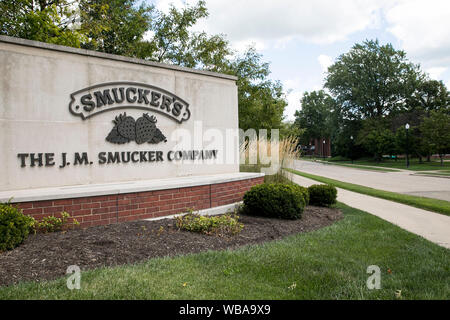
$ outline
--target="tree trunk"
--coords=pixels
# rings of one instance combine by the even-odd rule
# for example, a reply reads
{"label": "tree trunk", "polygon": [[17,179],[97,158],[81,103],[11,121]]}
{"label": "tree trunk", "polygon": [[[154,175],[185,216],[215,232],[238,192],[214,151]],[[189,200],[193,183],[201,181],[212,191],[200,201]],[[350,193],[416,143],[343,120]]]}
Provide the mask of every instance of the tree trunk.
{"label": "tree trunk", "polygon": [[427,160],[425,161],[430,162],[431,162],[431,156],[429,153],[427,156]]}

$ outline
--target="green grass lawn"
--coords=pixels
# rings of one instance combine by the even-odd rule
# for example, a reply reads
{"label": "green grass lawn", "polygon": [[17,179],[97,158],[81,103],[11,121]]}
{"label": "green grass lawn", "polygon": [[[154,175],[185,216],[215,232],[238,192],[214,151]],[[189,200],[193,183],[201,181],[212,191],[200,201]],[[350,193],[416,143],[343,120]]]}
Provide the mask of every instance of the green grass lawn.
{"label": "green grass lawn", "polygon": [[327,184],[331,184],[340,188],[352,191],[401,203],[450,216],[450,202],[444,200],[421,197],[397,193],[388,191],[380,190],[368,187],[336,180],[299,171],[287,168],[285,170],[289,172]]}
{"label": "green grass lawn", "polygon": [[[406,168],[406,159],[398,159],[397,161],[390,159],[385,159],[379,163],[378,162],[365,159],[363,160],[355,160],[352,164],[357,165],[374,166],[382,168],[388,168],[409,170],[414,171],[418,171],[439,170],[450,169],[450,162],[444,162],[442,167],[439,160],[434,160],[430,162],[426,162],[420,163],[418,159],[414,158],[415,159],[410,159],[410,164],[409,168]],[[341,161],[337,162],[329,161],[335,164],[350,164],[351,166],[351,161]]]}
{"label": "green grass lawn", "polygon": [[[244,247],[234,251],[214,251],[171,258],[153,259],[141,264],[87,271],[82,273],[80,290],[69,291],[66,287],[66,279],[40,283],[25,283],[10,287],[0,287],[0,299],[450,299],[450,251],[365,212],[338,203],[343,212],[345,218],[330,226],[313,232],[290,236],[282,240]],[[367,269],[372,264],[381,268],[381,290],[370,290],[366,287]],[[397,290],[401,290],[401,295],[396,295]]]}

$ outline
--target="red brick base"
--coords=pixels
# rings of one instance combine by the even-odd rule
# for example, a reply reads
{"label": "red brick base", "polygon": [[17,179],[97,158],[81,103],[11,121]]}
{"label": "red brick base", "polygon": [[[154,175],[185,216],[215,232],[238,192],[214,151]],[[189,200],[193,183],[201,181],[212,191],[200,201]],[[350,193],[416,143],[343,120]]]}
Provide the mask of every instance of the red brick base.
{"label": "red brick base", "polygon": [[233,203],[241,201],[245,192],[255,185],[263,183],[264,177],[254,178],[224,183],[144,192],[141,192],[67,199],[24,202],[15,204],[25,213],[40,221],[43,217],[53,215],[58,216],[61,212],[66,211],[78,221],[82,227],[86,227],[142,219],[158,217],[186,212],[188,208],[199,210]]}

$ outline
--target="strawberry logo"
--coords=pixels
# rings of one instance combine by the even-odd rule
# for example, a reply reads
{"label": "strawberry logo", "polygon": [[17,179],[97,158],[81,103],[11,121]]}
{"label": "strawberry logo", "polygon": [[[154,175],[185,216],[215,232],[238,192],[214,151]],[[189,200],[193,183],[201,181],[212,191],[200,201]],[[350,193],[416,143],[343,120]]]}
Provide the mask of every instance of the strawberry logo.
{"label": "strawberry logo", "polygon": [[126,116],[126,113],[122,114],[124,115],[119,115],[113,122],[117,125],[117,129],[119,133],[121,136],[130,140],[134,140],[135,138],[135,122],[134,118],[130,116]]}
{"label": "strawberry logo", "polygon": [[157,121],[155,117],[153,116],[149,117],[148,114],[143,114],[143,116],[137,119],[136,124],[136,143],[141,144],[148,140],[152,138],[156,129],[156,125],[155,124]]}
{"label": "strawberry logo", "polygon": [[117,116],[113,122],[115,126],[111,131],[106,138],[106,140],[112,143],[121,144],[135,140],[138,145],[147,142],[153,144],[158,143],[162,141],[167,142],[166,138],[156,126],[157,120],[155,116],[150,116],[146,113],[135,121],[134,117],[128,116],[124,113]]}

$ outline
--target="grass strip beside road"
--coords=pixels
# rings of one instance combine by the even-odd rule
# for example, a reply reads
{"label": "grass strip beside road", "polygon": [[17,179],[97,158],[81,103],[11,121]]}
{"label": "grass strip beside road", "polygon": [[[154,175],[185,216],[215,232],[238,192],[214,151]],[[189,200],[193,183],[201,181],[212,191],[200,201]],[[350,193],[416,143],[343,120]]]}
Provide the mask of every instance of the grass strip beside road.
{"label": "grass strip beside road", "polygon": [[[450,166],[450,162],[444,162],[442,167],[439,161],[424,162],[420,163],[418,159],[410,159],[410,164],[408,168],[406,166],[406,161],[403,159],[399,159],[398,161],[390,160],[384,160],[380,162],[365,160],[355,160],[354,163],[356,165],[360,165],[373,166],[383,168],[400,169],[404,170],[417,171],[442,170],[448,169]],[[343,161],[342,164],[347,164],[352,163],[349,161]],[[329,161],[333,163],[335,162]]]}
{"label": "grass strip beside road", "polygon": [[397,193],[388,191],[380,190],[360,185],[340,181],[295,170],[287,168],[285,170],[292,173],[327,184],[331,184],[337,187],[351,191],[401,203],[423,209],[450,216],[450,202],[444,200],[421,197]]}
{"label": "grass strip beside road", "polygon": [[441,176],[450,177],[450,172],[442,171],[444,172],[429,172],[426,171],[422,172],[416,172],[415,174],[431,176]]}
{"label": "grass strip beside road", "polygon": [[342,163],[327,161],[318,161],[321,163],[328,165],[335,165],[349,167],[362,170],[380,171],[385,172],[399,172],[400,170],[384,168],[380,167],[371,166],[352,164],[346,163]]}
{"label": "grass strip beside road", "polygon": [[[0,299],[189,299],[228,299],[232,300],[311,299],[450,299],[450,251],[368,213],[338,203],[337,207],[342,210],[344,218],[330,226],[311,232],[292,235],[281,240],[243,247],[235,250],[211,251],[183,256],[151,259],[143,263],[81,271],[81,290],[69,290],[66,285],[67,276],[54,281],[29,282],[7,287],[0,287]],[[370,265],[377,265],[380,269],[381,290],[371,290],[366,287],[368,276],[367,269]]]}

